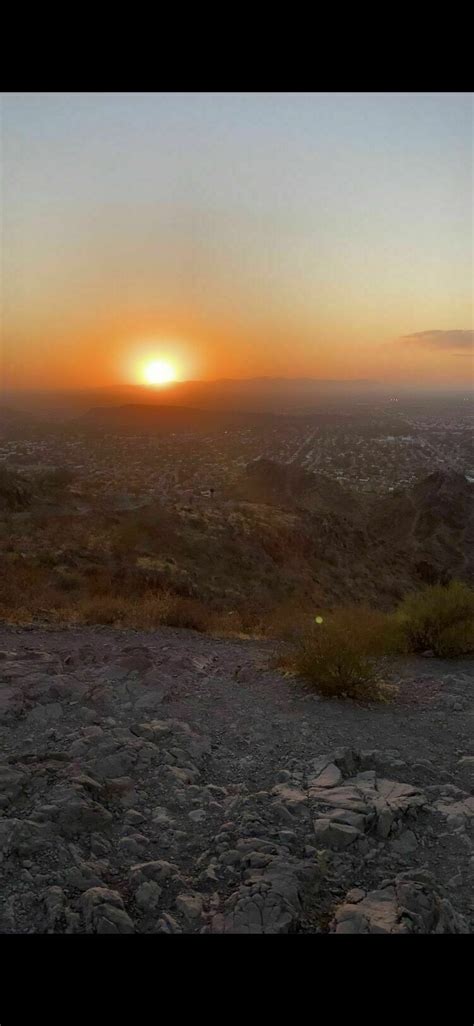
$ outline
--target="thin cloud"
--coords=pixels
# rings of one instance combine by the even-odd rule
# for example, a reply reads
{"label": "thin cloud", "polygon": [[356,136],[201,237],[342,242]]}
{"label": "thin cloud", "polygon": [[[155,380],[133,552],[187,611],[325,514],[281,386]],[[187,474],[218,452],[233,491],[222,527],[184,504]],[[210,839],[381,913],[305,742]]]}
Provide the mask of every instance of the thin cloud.
{"label": "thin cloud", "polygon": [[430,330],[402,336],[403,341],[433,349],[448,349],[455,350],[464,349],[471,350],[474,346],[474,330]]}

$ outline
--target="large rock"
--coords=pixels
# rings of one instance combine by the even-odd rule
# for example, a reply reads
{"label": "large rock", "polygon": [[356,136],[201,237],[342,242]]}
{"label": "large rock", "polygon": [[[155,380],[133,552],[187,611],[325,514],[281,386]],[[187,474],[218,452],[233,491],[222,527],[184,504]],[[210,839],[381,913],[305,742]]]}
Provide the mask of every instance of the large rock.
{"label": "large rock", "polygon": [[337,933],[376,933],[381,934],[406,933],[468,933],[468,928],[464,919],[455,912],[450,902],[440,896],[434,886],[434,879],[429,873],[413,872],[399,875],[384,887],[370,892],[360,900],[345,902],[337,908],[330,926],[331,931]]}
{"label": "large rock", "polygon": [[104,934],[129,934],[135,932],[133,922],[124,909],[123,901],[119,892],[103,887],[95,887],[86,891],[82,897],[82,903],[86,932]]}

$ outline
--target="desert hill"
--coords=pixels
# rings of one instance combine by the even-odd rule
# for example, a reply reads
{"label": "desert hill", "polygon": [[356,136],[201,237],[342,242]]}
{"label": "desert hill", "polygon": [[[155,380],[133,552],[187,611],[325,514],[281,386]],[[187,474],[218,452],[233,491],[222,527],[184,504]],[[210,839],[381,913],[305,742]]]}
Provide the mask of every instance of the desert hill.
{"label": "desert hill", "polygon": [[267,458],[260,458],[247,465],[245,472],[236,489],[247,501],[266,504],[281,508],[296,510],[344,511],[348,514],[359,506],[356,497],[350,492],[342,488],[337,481],[325,475],[312,473],[295,464],[282,464]]}
{"label": "desert hill", "polygon": [[[190,504],[185,499],[159,503],[156,499],[139,508],[95,506],[74,495],[64,482],[48,479],[39,486],[24,475],[4,476],[0,485],[0,508],[5,519],[0,550],[3,606],[54,591],[54,606],[72,607],[93,589],[134,602],[146,589],[163,589],[200,603],[205,609],[241,615],[254,623],[274,606],[316,607],[362,602],[389,611],[405,593],[424,584],[459,578],[470,583],[474,579],[473,486],[461,474],[434,473],[408,490],[399,490],[380,498],[347,494],[336,481],[289,466],[261,460],[249,465],[225,496],[201,498]],[[18,598],[8,596],[18,586]]]}
{"label": "desert hill", "polygon": [[428,583],[459,576],[471,581],[474,577],[474,486],[464,475],[451,471],[435,471],[406,491],[399,489],[387,497],[373,502],[371,508],[371,528],[375,542],[394,554],[405,555],[415,573]]}

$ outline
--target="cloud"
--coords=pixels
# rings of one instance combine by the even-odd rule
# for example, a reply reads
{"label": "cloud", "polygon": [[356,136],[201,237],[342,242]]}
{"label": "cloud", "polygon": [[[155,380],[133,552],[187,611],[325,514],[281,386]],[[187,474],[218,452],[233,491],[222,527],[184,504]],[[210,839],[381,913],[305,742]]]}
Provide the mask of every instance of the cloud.
{"label": "cloud", "polygon": [[414,333],[409,335],[402,336],[402,340],[406,342],[424,346],[432,349],[471,350],[474,346],[474,330],[454,330],[432,330]]}

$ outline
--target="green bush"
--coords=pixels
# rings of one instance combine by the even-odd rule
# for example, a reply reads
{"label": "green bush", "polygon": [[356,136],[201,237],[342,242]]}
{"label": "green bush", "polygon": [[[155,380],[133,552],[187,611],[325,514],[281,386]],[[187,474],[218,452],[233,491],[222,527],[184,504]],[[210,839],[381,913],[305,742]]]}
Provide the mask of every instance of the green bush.
{"label": "green bush", "polygon": [[318,692],[324,696],[350,698],[362,701],[381,700],[384,695],[382,683],[387,656],[397,650],[397,637],[390,619],[383,614],[359,607],[340,609],[330,614],[323,615],[321,624],[313,621],[310,628],[306,628],[283,658],[282,663],[312,683]]}
{"label": "green bush", "polygon": [[432,585],[406,597],[398,608],[396,618],[405,637],[409,650],[414,652],[432,650],[436,656],[449,658],[474,652],[474,590],[462,582],[455,581],[447,585]]}

